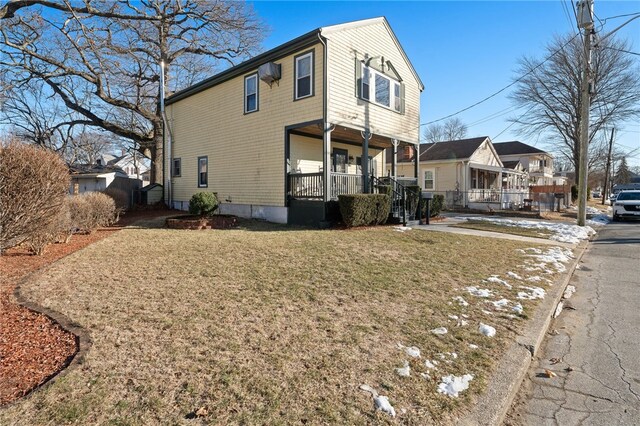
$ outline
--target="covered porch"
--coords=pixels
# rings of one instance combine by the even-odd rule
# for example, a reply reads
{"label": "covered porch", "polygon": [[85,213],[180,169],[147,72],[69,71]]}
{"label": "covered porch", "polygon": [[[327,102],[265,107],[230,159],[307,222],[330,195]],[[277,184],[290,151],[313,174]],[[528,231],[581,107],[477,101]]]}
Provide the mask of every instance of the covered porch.
{"label": "covered porch", "polygon": [[[397,152],[405,146],[416,146],[412,143],[340,125],[327,126],[327,131],[323,132],[322,122],[316,122],[299,127],[287,129],[285,152],[286,158],[286,189],[287,203],[294,199],[336,201],[341,194],[375,193],[377,179],[384,177],[395,180],[395,166],[389,174],[385,175],[385,157],[387,148],[397,158]],[[413,178],[402,177],[402,185],[417,184],[418,166],[415,161]]]}

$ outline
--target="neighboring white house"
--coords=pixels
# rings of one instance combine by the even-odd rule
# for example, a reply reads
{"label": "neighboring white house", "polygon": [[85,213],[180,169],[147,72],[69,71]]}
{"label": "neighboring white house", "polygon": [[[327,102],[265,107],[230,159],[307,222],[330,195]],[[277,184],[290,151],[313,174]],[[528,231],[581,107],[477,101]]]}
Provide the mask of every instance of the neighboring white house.
{"label": "neighboring white house", "polygon": [[510,141],[508,142],[496,142],[493,145],[502,162],[509,161],[519,161],[522,165],[529,175],[529,185],[553,185],[554,181],[554,176],[553,157],[550,153],[518,141]]}
{"label": "neighboring white house", "polygon": [[[506,168],[498,156],[489,137],[484,136],[473,138],[424,144],[420,145],[419,165],[422,173],[419,185],[425,190],[445,195],[445,202],[448,206],[467,207],[477,209],[486,209],[488,204],[492,209],[513,208],[521,205],[528,192],[527,175],[520,162],[510,163]],[[399,153],[396,175],[412,174],[413,170],[413,155],[410,147]],[[392,173],[391,155],[387,155],[387,172]]]}
{"label": "neighboring white house", "polygon": [[125,209],[131,207],[135,201],[136,193],[142,186],[142,181],[134,178],[130,178],[123,170],[118,167],[111,166],[89,165],[71,165],[69,169],[71,180],[69,190],[69,194],[76,195],[88,192],[103,192],[112,197],[115,201],[117,206]]}
{"label": "neighboring white house", "polygon": [[121,169],[129,178],[143,180],[143,187],[149,184],[147,172],[150,170],[150,160],[136,152],[132,153],[123,150],[120,156],[116,156],[111,154],[102,154],[96,161],[96,165],[101,166],[109,166]]}

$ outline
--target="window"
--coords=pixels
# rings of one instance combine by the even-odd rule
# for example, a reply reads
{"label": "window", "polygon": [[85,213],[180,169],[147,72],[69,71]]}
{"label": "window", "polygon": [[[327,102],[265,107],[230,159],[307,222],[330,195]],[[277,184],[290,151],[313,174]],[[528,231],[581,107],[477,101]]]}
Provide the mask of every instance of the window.
{"label": "window", "polygon": [[295,95],[295,99],[299,99],[311,96],[313,95],[313,51],[295,57],[295,86],[294,91]]}
{"label": "window", "polygon": [[361,93],[361,98],[385,107],[390,108],[397,112],[402,112],[403,99],[401,83],[378,71],[362,64]]}
{"label": "window", "polygon": [[204,156],[205,157],[198,157],[198,187],[208,187],[208,157]]}
{"label": "window", "polygon": [[180,177],[181,175],[181,159],[179,158],[175,158],[174,157],[173,162],[172,176],[176,177]]}
{"label": "window", "polygon": [[434,190],[435,188],[435,184],[434,171],[432,170],[425,170],[424,173],[424,189],[427,190]]}
{"label": "window", "polygon": [[245,77],[245,95],[244,112],[247,113],[253,112],[258,110],[258,78],[257,73],[249,76]]}

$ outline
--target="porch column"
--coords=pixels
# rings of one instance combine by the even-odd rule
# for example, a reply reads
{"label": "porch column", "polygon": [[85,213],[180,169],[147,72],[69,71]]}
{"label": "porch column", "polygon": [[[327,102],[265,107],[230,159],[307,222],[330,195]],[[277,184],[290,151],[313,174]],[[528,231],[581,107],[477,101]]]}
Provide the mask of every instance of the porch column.
{"label": "porch column", "polygon": [[414,166],[414,173],[418,186],[420,181],[419,172],[419,161],[420,149],[420,145],[419,143],[415,145]]}
{"label": "porch column", "polygon": [[397,171],[397,151],[398,143],[397,139],[392,139],[392,162],[391,175],[393,179],[396,179]]}
{"label": "porch column", "polygon": [[331,149],[331,134],[334,127],[329,125],[328,123],[324,122],[323,124],[324,128],[323,137],[323,199],[325,203],[331,201],[331,181],[330,176],[331,170],[331,161],[330,157]]}
{"label": "porch column", "polygon": [[369,163],[368,156],[370,133],[368,128],[363,132],[363,136],[362,157],[361,162],[363,181],[363,193],[369,193]]}

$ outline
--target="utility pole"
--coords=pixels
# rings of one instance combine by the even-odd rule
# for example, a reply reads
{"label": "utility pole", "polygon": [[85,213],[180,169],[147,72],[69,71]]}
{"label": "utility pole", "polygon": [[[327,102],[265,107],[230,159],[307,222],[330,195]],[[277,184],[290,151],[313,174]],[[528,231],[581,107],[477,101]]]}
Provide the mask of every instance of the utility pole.
{"label": "utility pole", "polygon": [[601,204],[604,205],[605,203],[605,199],[608,199],[609,193],[610,193],[609,188],[610,182],[609,178],[611,165],[612,147],[613,145],[615,128],[612,128],[611,133],[610,141],[609,143],[608,152],[605,171],[605,179],[604,186],[602,194]]}
{"label": "utility pole", "polygon": [[591,38],[593,31],[593,0],[582,0],[578,5],[578,26],[583,30],[584,44],[583,70],[582,74],[581,91],[580,126],[580,151],[579,162],[578,211],[577,224],[584,227],[586,222],[587,187],[588,171],[589,120],[590,106],[590,73],[591,51]]}

